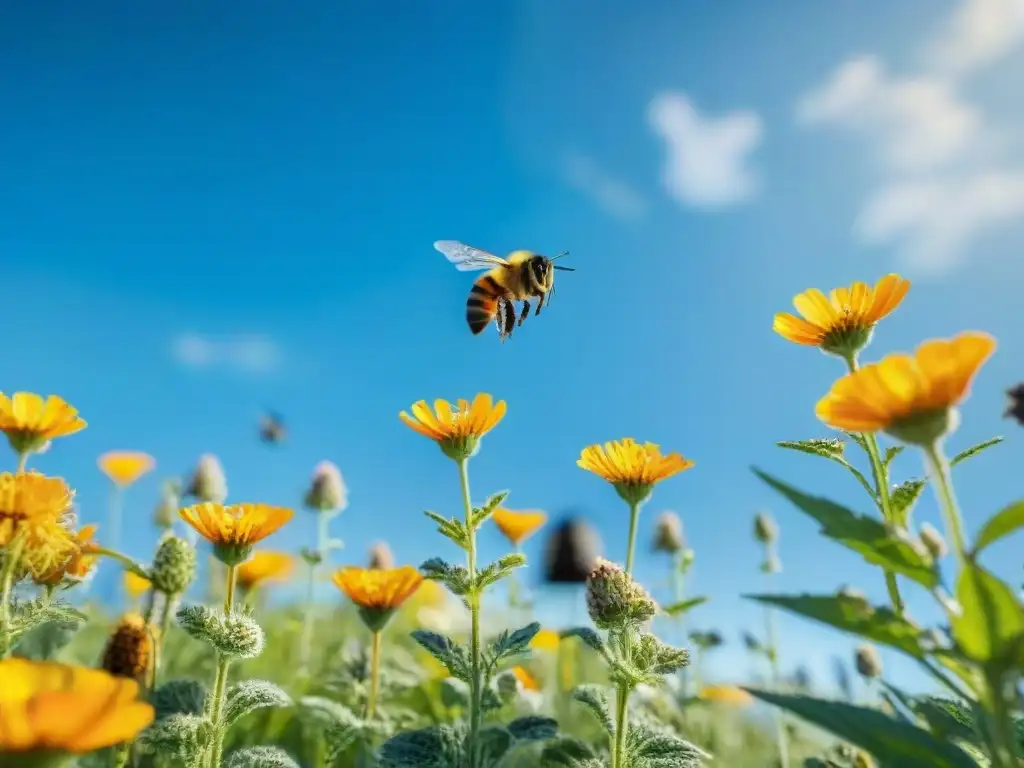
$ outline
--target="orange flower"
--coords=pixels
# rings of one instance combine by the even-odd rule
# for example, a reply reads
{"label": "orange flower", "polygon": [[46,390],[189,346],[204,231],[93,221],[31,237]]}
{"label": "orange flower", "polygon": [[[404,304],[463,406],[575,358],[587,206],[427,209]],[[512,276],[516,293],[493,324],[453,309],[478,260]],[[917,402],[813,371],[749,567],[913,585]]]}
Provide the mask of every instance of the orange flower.
{"label": "orange flower", "polygon": [[494,511],[492,518],[500,531],[513,545],[517,546],[527,539],[541,527],[547,520],[547,514],[541,511],[514,511],[503,508],[499,508]]}
{"label": "orange flower", "polygon": [[206,502],[179,510],[179,516],[209,542],[213,543],[216,556],[227,565],[235,566],[247,559],[254,545],[277,531],[293,517],[294,512],[287,508],[255,503],[228,505],[212,502]]}
{"label": "orange flower", "polygon": [[75,536],[76,547],[72,552],[69,558],[60,566],[47,573],[37,576],[36,581],[42,584],[53,585],[60,584],[67,577],[77,581],[84,579],[94,568],[97,557],[94,550],[97,545],[94,538],[98,525],[86,525],[81,528]]}
{"label": "orange flower", "polygon": [[433,412],[424,399],[411,406],[412,417],[403,410],[398,417],[408,426],[417,432],[435,441],[447,455],[457,461],[465,460],[474,454],[481,438],[494,428],[506,414],[506,403],[502,401],[494,402],[491,394],[481,393],[476,396],[471,404],[465,400],[459,399],[455,408],[447,401],[442,399],[435,400]]}
{"label": "orange flower", "polygon": [[154,720],[154,708],[149,704],[138,700],[139,687],[136,681],[118,678],[105,671],[48,662],[8,659],[0,663],[0,754],[52,751],[59,754],[83,754],[130,740]]}
{"label": "orange flower", "polygon": [[698,698],[703,701],[741,707],[746,707],[753,703],[753,697],[743,689],[729,685],[709,685],[701,688],[698,694]]}
{"label": "orange flower", "polygon": [[540,691],[541,687],[535,678],[521,666],[515,666],[510,670],[516,679],[522,686],[524,690],[533,691]]}
{"label": "orange flower", "polygon": [[283,553],[267,551],[258,551],[238,567],[237,574],[237,582],[240,587],[251,589],[270,581],[284,581],[290,576],[294,568],[294,558],[290,555]]}
{"label": "orange flower", "polygon": [[142,577],[130,570],[125,570],[123,577],[124,588],[127,594],[133,599],[137,599],[153,587],[150,580]]}
{"label": "orange flower", "polygon": [[818,347],[831,353],[846,356],[854,353],[866,344],[875,325],[899,306],[909,289],[910,283],[896,274],[891,274],[882,278],[873,288],[862,282],[855,282],[850,287],[835,288],[827,298],[819,289],[809,289],[794,298],[793,305],[803,318],[787,313],[775,314],[773,330],[787,340],[802,345]]}
{"label": "orange flower", "polygon": [[651,443],[639,444],[631,437],[622,440],[588,446],[583,450],[577,465],[583,469],[592,472],[615,486],[618,493],[630,504],[639,503],[647,498],[657,483],[694,466],[694,462],[677,453],[662,454],[659,446]]}
{"label": "orange flower", "polygon": [[371,569],[353,566],[341,568],[334,573],[332,579],[334,584],[352,600],[360,609],[360,615],[371,631],[378,632],[384,627],[394,611],[413,595],[423,582],[423,577],[415,567],[409,565],[391,569]]}
{"label": "orange flower", "polygon": [[50,395],[45,400],[37,393],[17,392],[10,396],[0,393],[0,432],[5,433],[13,449],[19,453],[36,452],[52,439],[72,434],[85,428],[88,424],[78,416],[78,411],[57,395]]}
{"label": "orange flower", "polygon": [[73,492],[62,479],[45,476],[35,471],[14,474],[0,472],[0,547],[10,547],[16,539],[20,542],[20,565],[35,577],[45,576],[66,562],[79,547],[72,529],[74,518],[72,511]]}
{"label": "orange flower", "polygon": [[949,340],[930,340],[921,345],[913,355],[895,354],[846,375],[834,383],[830,391],[815,407],[818,418],[833,428],[854,432],[885,431],[906,442],[927,445],[955,427],[951,411],[967,397],[974,376],[996,348],[996,340],[984,333],[968,332]]}
{"label": "orange flower", "polygon": [[100,469],[112,482],[121,487],[126,487],[136,482],[140,477],[149,472],[155,467],[155,461],[153,457],[143,452],[123,451],[112,451],[103,454],[99,457],[97,462]]}

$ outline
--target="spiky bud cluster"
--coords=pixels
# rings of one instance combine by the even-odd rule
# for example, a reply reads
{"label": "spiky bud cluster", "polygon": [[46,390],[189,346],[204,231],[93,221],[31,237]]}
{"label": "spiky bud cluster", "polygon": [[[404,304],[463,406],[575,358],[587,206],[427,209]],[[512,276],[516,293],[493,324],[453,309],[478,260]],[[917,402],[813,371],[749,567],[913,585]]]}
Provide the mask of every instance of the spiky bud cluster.
{"label": "spiky bud cluster", "polygon": [[385,542],[377,542],[370,548],[369,567],[371,569],[382,570],[389,569],[394,567],[394,559],[391,550]]}
{"label": "spiky bud cluster", "polygon": [[322,461],[315,467],[309,488],[306,494],[304,502],[307,507],[318,512],[335,513],[343,511],[348,505],[348,493],[339,468],[330,461]]}
{"label": "spiky bud cluster", "polygon": [[767,512],[760,512],[755,516],[754,529],[754,535],[756,540],[763,544],[769,544],[775,542],[778,536],[778,528],[772,517]]}
{"label": "spiky bud cluster", "polygon": [[662,552],[670,554],[677,554],[685,545],[685,539],[682,521],[675,512],[667,511],[660,514],[656,521],[652,550],[656,552]]}
{"label": "spiky bud cluster", "polygon": [[921,541],[931,556],[937,560],[943,558],[948,552],[948,548],[945,540],[941,533],[933,526],[926,522],[921,525],[920,532]]}
{"label": "spiky bud cluster", "polygon": [[155,589],[168,595],[178,595],[184,593],[195,578],[197,566],[196,550],[185,540],[176,536],[171,535],[163,538],[155,554],[152,567],[151,580]]}
{"label": "spiky bud cluster", "polygon": [[177,611],[177,619],[180,625],[193,637],[212,646],[225,657],[247,659],[256,657],[262,652],[265,641],[264,631],[248,612],[233,612],[227,615],[204,606],[186,606]]}
{"label": "spiky bud cluster", "polygon": [[604,629],[621,629],[629,625],[640,625],[650,620],[657,611],[657,605],[643,586],[637,583],[618,565],[609,561],[599,558],[587,579],[586,598],[589,615],[597,627]]}
{"label": "spiky bud cluster", "polygon": [[883,670],[881,659],[873,646],[865,644],[860,646],[856,649],[855,656],[855,666],[859,674],[868,679],[873,679],[881,676]]}
{"label": "spiky bud cluster", "polygon": [[209,502],[222,503],[227,498],[228,492],[226,477],[219,459],[214,454],[206,454],[201,456],[193,475],[186,489],[185,495],[193,497],[202,502]]}
{"label": "spiky bud cluster", "polygon": [[105,648],[101,664],[102,668],[116,676],[141,681],[149,669],[153,656],[153,644],[149,629],[142,617],[136,614],[130,614],[123,617],[114,630]]}

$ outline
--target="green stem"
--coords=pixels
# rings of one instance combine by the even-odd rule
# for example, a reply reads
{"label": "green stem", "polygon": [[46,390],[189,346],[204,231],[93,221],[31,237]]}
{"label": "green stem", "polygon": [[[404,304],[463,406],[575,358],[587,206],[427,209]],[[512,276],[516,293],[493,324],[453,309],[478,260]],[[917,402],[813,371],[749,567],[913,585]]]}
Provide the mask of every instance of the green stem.
{"label": "green stem", "polygon": [[[177,596],[162,594],[162,603],[157,636],[154,644],[156,657],[154,660],[154,685],[159,680],[160,666],[162,659],[162,651],[166,635],[170,625],[171,614],[177,600]],[[155,590],[151,590],[151,594],[155,594]]]}
{"label": "green stem", "polygon": [[639,514],[641,505],[638,503],[630,503],[630,513],[629,530],[627,544],[627,551],[625,565],[625,571],[627,575],[631,575],[636,544]]}
{"label": "green stem", "polygon": [[[230,657],[222,654],[218,654],[216,675],[214,687],[210,717],[213,727],[213,741],[210,752],[209,768],[220,768],[224,745],[225,729],[222,721],[229,670],[231,662]],[[225,616],[230,615],[233,608],[237,566],[231,565],[227,569],[224,610]]]}
{"label": "green stem", "polygon": [[311,660],[314,631],[314,611],[315,581],[320,566],[326,560],[327,551],[328,528],[331,517],[327,512],[319,511],[317,517],[316,554],[320,561],[315,564],[310,564],[308,576],[300,649],[300,675],[307,677]]}
{"label": "green stem", "polygon": [[28,460],[30,453],[29,451],[23,451],[18,454],[18,460],[17,464],[16,473],[21,473],[25,472]]}
{"label": "green stem", "polygon": [[1004,678],[998,673],[986,673],[985,679],[990,697],[990,707],[993,717],[992,747],[991,754],[993,768],[1013,768],[1018,764],[1016,760],[1017,751],[1014,741],[1015,730],[1006,700]]}
{"label": "green stem", "polygon": [[[775,627],[774,612],[770,606],[765,605],[765,624],[769,658],[773,688],[778,692],[781,680],[781,675],[778,655],[777,636]],[[777,746],[779,754],[781,768],[789,768],[789,747],[785,721],[780,711],[776,709],[775,714]],[[771,562],[775,559],[771,543],[765,545],[766,549],[766,562]],[[769,587],[767,592],[772,593],[772,574],[768,573],[765,577]]]}
{"label": "green stem", "polygon": [[96,546],[90,551],[99,556],[107,557],[117,561],[123,565],[125,569],[129,570],[141,577],[149,579],[149,575],[144,568],[131,558],[113,549],[100,546]]}
{"label": "green stem", "polygon": [[[685,599],[685,582],[686,576],[683,570],[683,549],[673,557],[672,564],[673,572],[672,574],[673,600],[677,605]],[[685,612],[677,615],[674,619],[676,629],[682,645],[686,645],[686,621]],[[680,669],[681,686],[684,699],[689,695],[689,670],[687,665]]]}
{"label": "green stem", "polygon": [[12,634],[10,630],[11,620],[10,610],[14,581],[14,576],[18,566],[18,561],[24,545],[24,538],[19,535],[14,540],[5,555],[3,571],[0,577],[0,660],[7,659],[13,649]]}
{"label": "green stem", "polygon": [[960,565],[964,565],[966,557],[967,544],[962,521],[950,476],[948,462],[943,454],[941,444],[937,442],[925,448],[925,452],[943,513],[947,534],[951,540]]}
{"label": "green stem", "polygon": [[[480,595],[475,588],[468,594],[471,617],[471,645],[470,724],[469,741],[470,747],[469,768],[478,768],[478,737],[482,722],[482,692],[483,687],[481,658]],[[476,542],[476,532],[472,522],[472,506],[468,473],[468,459],[461,459],[458,463],[462,497],[464,507],[467,533],[467,561],[468,575],[471,583],[475,580],[477,563]]]}
{"label": "green stem", "polygon": [[[616,700],[615,721],[616,725],[614,746],[612,754],[612,768],[623,768],[626,764],[625,741],[628,730],[628,703],[631,691],[630,686],[624,683],[618,686],[616,693]],[[641,502],[629,502],[630,516],[625,569],[626,575],[631,576],[635,553],[638,528],[638,522]],[[631,644],[630,629],[622,634],[620,643],[625,663],[630,664],[632,649]]]}
{"label": "green stem", "polygon": [[367,705],[365,719],[368,721],[372,719],[375,713],[376,705],[379,694],[380,678],[380,671],[381,643],[382,634],[379,630],[372,633],[371,650],[371,670],[370,668],[371,682]]}

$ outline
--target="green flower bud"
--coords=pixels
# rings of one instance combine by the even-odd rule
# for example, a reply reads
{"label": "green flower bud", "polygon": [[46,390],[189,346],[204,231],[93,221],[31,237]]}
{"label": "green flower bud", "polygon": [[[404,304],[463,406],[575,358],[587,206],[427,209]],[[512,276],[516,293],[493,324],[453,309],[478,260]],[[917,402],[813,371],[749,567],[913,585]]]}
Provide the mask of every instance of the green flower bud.
{"label": "green flower bud", "polygon": [[306,506],[315,511],[336,514],[348,507],[348,492],[338,467],[329,461],[321,461],[314,470],[310,486],[305,496],[304,502]]}
{"label": "green flower bud", "polygon": [[153,588],[168,595],[178,595],[184,593],[194,580],[197,566],[196,551],[186,540],[170,534],[162,540],[154,557],[152,569]]}
{"label": "green flower bud", "polygon": [[177,618],[180,625],[193,637],[212,646],[223,655],[232,658],[250,659],[259,655],[263,650],[265,639],[263,630],[248,612],[233,612],[226,616],[219,612],[205,606],[187,606],[178,611]]}
{"label": "green flower bud", "polygon": [[501,673],[497,678],[495,683],[498,695],[504,703],[510,703],[523,689],[522,684],[512,671],[508,670]]}
{"label": "green flower bud", "polygon": [[678,553],[685,545],[685,539],[682,522],[675,512],[668,511],[660,514],[656,521],[654,538],[652,548],[653,552],[662,552],[670,554]]}
{"label": "green flower bud", "polygon": [[777,540],[778,532],[777,526],[771,516],[765,512],[759,512],[755,518],[754,533],[755,539],[763,544],[770,544]]}
{"label": "green flower bud", "polygon": [[920,534],[921,541],[931,555],[933,559],[938,560],[944,557],[948,553],[948,548],[945,540],[941,533],[933,526],[926,522],[921,525]]}
{"label": "green flower bud", "polygon": [[185,491],[185,495],[193,497],[202,502],[208,502],[223,503],[228,494],[226,479],[222,466],[216,456],[211,454],[201,456],[195,471]]}
{"label": "green flower bud", "polygon": [[588,577],[586,593],[588,612],[595,625],[603,629],[622,629],[631,624],[638,626],[650,620],[657,611],[657,605],[644,588],[638,584],[619,566],[609,561],[598,558],[595,566]]}
{"label": "green flower bud", "polygon": [[883,670],[881,660],[876,649],[872,646],[865,644],[858,647],[855,654],[855,665],[858,673],[867,679],[873,679],[881,676]]}

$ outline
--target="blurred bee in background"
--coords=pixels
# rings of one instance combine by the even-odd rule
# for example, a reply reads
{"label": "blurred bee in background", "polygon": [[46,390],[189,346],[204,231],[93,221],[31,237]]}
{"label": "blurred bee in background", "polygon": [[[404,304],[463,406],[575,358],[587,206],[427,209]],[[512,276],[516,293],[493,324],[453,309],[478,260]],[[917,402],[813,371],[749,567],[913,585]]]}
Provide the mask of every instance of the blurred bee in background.
{"label": "blurred bee in background", "polygon": [[[569,253],[563,253],[551,258],[525,250],[513,251],[507,260],[457,241],[446,240],[435,242],[433,246],[461,271],[489,270],[474,282],[467,301],[466,316],[471,332],[475,335],[480,334],[493,319],[496,323],[500,337],[503,342],[510,337],[514,328],[523,324],[531,308],[530,299],[538,299],[535,315],[539,315],[546,301],[549,302],[554,290],[554,270],[575,271],[553,263]],[[515,301],[523,301],[523,307],[517,323]]]}
{"label": "blurred bee in background", "polygon": [[272,445],[277,445],[284,441],[287,431],[280,415],[274,412],[267,412],[260,418],[259,433],[260,440],[265,443]]}

